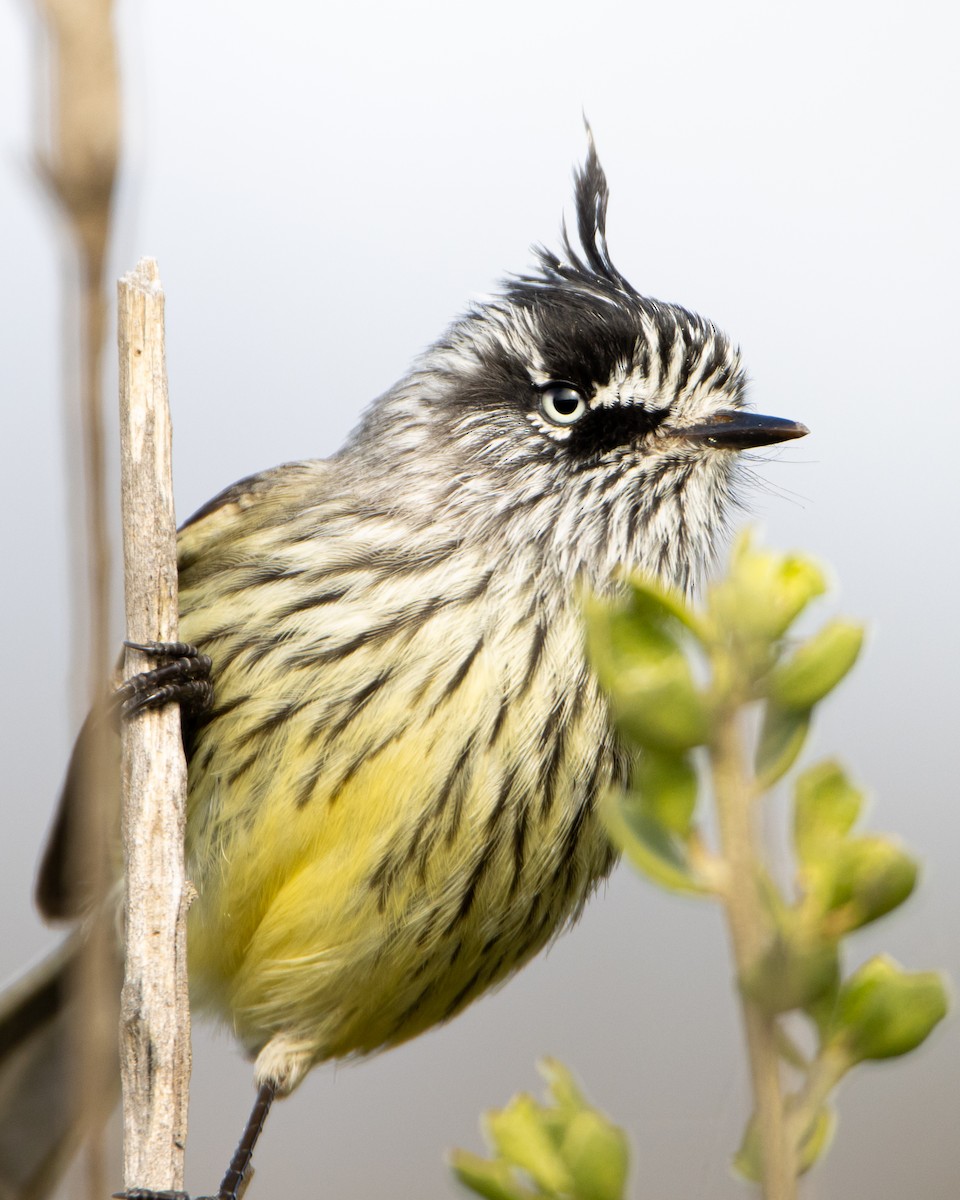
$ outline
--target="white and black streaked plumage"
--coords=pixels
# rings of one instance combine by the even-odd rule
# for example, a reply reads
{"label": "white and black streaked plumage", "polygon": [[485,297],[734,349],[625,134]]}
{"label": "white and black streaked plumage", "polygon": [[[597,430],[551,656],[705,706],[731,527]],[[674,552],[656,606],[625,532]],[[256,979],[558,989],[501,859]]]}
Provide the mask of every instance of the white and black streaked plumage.
{"label": "white and black streaked plumage", "polygon": [[711,558],[731,506],[739,450],[800,435],[802,426],[744,411],[744,372],[736,349],[714,325],[681,308],[640,296],[613,265],[605,241],[606,181],[592,146],[576,181],[577,248],[564,236],[561,257],[540,249],[535,272],[507,280],[498,296],[466,313],[367,414],[345,447],[329,460],[292,463],[240,482],[202,508],[180,531],[181,636],[213,659],[214,704],[189,730],[188,870],[198,892],[189,930],[191,980],[198,1000],[233,1025],[268,1090],[290,1091],[319,1060],[372,1053],[447,1019],[529,959],[577,914],[614,859],[595,812],[598,797],[629,770],[584,651],[580,612],[584,589],[608,590],[626,570],[640,569],[687,589]]}
{"label": "white and black streaked plumage", "polygon": [[[199,514],[181,533],[182,634],[212,656],[217,700],[193,741],[190,842],[200,899],[195,907],[194,976],[209,1003],[228,1014],[265,1076],[289,1088],[319,1058],[374,1051],[447,1018],[538,951],[577,911],[613,859],[594,812],[599,793],[627,770],[583,650],[579,608],[583,587],[604,590],[623,568],[648,570],[669,583],[687,587],[711,556],[731,501],[737,449],[798,433],[794,424],[743,414],[744,378],[738,352],[716,327],[685,310],[640,296],[612,265],[605,241],[606,181],[592,146],[576,185],[579,252],[565,239],[562,259],[540,250],[538,272],[506,281],[501,295],[458,320],[397,386],[373,405],[349,443],[331,460],[290,465],[235,486]],[[277,843],[269,863],[259,851],[264,838]]]}
{"label": "white and black streaked plumage", "polygon": [[[681,587],[689,585],[706,564],[730,506],[736,460],[682,434],[721,413],[736,413],[744,406],[745,378],[738,351],[715,325],[679,307],[640,296],[612,264],[605,240],[606,181],[592,147],[576,187],[580,252],[565,238],[562,259],[539,249],[539,272],[507,280],[499,297],[470,312],[424,355],[411,374],[371,408],[359,430],[335,461],[344,472],[356,472],[368,497],[373,479],[392,497],[403,479],[408,510],[419,508],[434,525],[447,523],[457,539],[490,537],[526,556],[538,548],[544,571],[603,587],[617,566],[642,567]],[[559,385],[581,396],[583,417],[562,424],[544,410]],[[788,424],[772,422],[768,440],[779,440]],[[738,441],[731,433],[729,444],[734,450],[752,441],[747,430]]]}

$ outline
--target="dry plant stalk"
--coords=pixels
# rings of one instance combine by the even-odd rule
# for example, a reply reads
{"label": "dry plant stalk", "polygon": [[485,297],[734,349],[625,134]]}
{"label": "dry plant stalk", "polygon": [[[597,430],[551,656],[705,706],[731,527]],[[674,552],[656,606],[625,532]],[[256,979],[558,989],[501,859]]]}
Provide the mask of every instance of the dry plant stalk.
{"label": "dry plant stalk", "polygon": [[[177,705],[143,711],[123,725],[123,786],[122,817],[126,887],[126,961],[121,1006],[121,1066],[124,1119],[124,1187],[182,1190],[190,1064],[189,1019],[186,967],[186,916],[190,890],[185,878],[183,851],[187,780]],[[137,642],[178,640],[178,593],[169,414],[163,336],[164,300],[155,261],[146,258],[118,284],[121,418],[121,473],[127,637]],[[141,652],[127,649],[126,677],[151,665]]]}
{"label": "dry plant stalk", "polygon": [[[86,595],[79,586],[71,610],[89,613],[89,630],[73,628],[74,678],[84,682],[83,707],[96,705],[108,676],[110,653],[109,612],[110,574],[102,397],[102,355],[109,306],[104,291],[105,257],[109,240],[113,191],[119,158],[121,106],[111,0],[36,0],[37,10],[48,31],[48,65],[38,76],[49,88],[49,99],[39,96],[44,111],[37,160],[77,254],[73,287],[65,285],[64,360],[67,425],[77,428],[83,462],[72,467],[74,481],[81,481],[84,551],[73,560],[85,565]],[[73,1041],[75,1103],[90,1141],[89,1193],[101,1197],[107,1189],[99,1129],[112,1107],[115,1033],[115,951],[106,915],[92,922],[72,983],[79,995]],[[113,766],[104,731],[90,736],[79,792],[84,804],[74,815],[67,870],[74,884],[81,887],[92,910],[103,915],[110,882],[107,848],[114,815],[104,798],[112,793],[107,781]]]}
{"label": "dry plant stalk", "polygon": [[105,260],[111,225],[112,199],[119,158],[120,132],[120,97],[116,46],[112,23],[112,0],[37,0],[38,10],[48,28],[50,48],[50,94],[48,144],[37,151],[40,170],[58,204],[77,253],[79,296],[79,397],[85,478],[85,519],[90,565],[91,605],[88,702],[97,698],[106,676],[110,657],[108,626],[109,556],[106,515],[105,462],[101,386],[102,358],[109,303],[104,291]]}

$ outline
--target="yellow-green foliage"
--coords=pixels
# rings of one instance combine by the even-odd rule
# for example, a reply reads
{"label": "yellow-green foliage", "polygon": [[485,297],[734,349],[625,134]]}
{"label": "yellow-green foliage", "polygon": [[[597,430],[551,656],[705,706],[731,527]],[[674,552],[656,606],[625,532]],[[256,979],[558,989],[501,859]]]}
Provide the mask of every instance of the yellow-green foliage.
{"label": "yellow-green foliage", "polygon": [[[841,938],[904,903],[917,883],[917,863],[890,837],[855,832],[864,799],[836,762],[824,762],[802,772],[794,786],[793,838],[797,867],[793,885],[781,890],[766,866],[756,827],[756,808],[765,790],[786,775],[804,746],[814,707],[836,687],[854,665],[864,640],[861,625],[834,619],[804,641],[792,634],[794,622],[826,587],[824,572],[807,558],[758,550],[745,534],[735,546],[728,574],[711,588],[699,609],[644,578],[632,578],[620,600],[593,601],[588,607],[588,645],[619,730],[638,753],[630,790],[608,794],[604,813],[610,835],[629,860],[655,882],[671,890],[713,896],[727,907],[740,986],[752,1025],[751,1056],[768,1052],[780,1061],[772,1067],[786,1156],[782,1165],[792,1177],[812,1164],[829,1142],[835,1120],[825,1101],[838,1080],[858,1062],[904,1054],[922,1042],[946,1012],[946,987],[935,973],[907,973],[887,958],[874,958],[844,981],[841,966]],[[759,1114],[750,1122],[735,1161],[742,1174],[759,1181],[768,1167]],[[805,1014],[819,1043],[809,1060],[791,1043],[780,1021],[788,1011]],[[700,776],[708,776],[718,812],[719,845],[709,846],[699,818]],[[793,1091],[778,1089],[792,1071]],[[750,729],[760,726],[750,755]],[[744,717],[759,706],[759,722]]]}

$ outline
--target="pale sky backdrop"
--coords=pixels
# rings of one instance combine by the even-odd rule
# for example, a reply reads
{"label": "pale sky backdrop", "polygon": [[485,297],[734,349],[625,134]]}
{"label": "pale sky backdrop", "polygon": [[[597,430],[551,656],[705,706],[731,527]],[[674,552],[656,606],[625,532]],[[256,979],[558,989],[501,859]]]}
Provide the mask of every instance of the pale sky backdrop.
{"label": "pale sky backdrop", "polygon": [[[168,2],[119,7],[128,116],[113,273],[156,255],[165,285],[179,517],[234,479],[285,460],[333,452],[359,416],[470,299],[531,262],[530,243],[555,244],[588,113],[611,184],[610,241],[616,264],[643,291],[706,313],[743,345],[758,410],[805,421],[811,437],[770,453],[750,503],[771,545],[807,548],[834,568],[839,608],[870,623],[866,660],[823,711],[807,758],[838,751],[873,796],[870,825],[899,833],[924,861],[924,882],[905,910],[852,940],[851,961],[885,949],[910,967],[944,967],[960,980],[960,805],[958,801],[958,458],[960,454],[957,8],[950,3],[732,2],[289,3]],[[538,1085],[534,1060],[555,1054],[574,1067],[589,1094],[629,1129],[635,1150],[631,1194],[638,1200],[729,1200],[749,1193],[727,1170],[749,1099],[721,920],[710,907],[663,895],[621,868],[572,933],[501,991],[443,1029],[363,1065],[320,1070],[269,1118],[252,1194],[408,1200],[454,1196],[442,1154],[455,1144],[479,1148],[478,1114]],[[35,30],[25,1],[0,4],[0,387],[4,473],[2,509],[3,755],[0,976],[11,975],[53,941],[30,909],[33,869],[81,711],[69,659],[68,499],[59,380],[58,237],[30,167]],[[858,1071],[841,1090],[838,1141],[804,1188],[805,1200],[954,1198],[960,1190],[960,1023],[955,1016],[917,1056]],[[227,1037],[198,1028],[187,1185],[195,1193],[215,1190],[251,1100],[250,1072]]]}

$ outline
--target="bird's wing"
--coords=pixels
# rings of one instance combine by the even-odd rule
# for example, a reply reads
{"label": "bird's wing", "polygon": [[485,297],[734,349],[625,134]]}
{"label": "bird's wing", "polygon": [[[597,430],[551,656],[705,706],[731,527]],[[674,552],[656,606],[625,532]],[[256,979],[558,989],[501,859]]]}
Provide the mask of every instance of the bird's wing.
{"label": "bird's wing", "polygon": [[265,471],[248,476],[227,487],[204,504],[179,527],[181,534],[192,526],[200,524],[230,508],[245,509],[269,493],[277,486],[305,476],[316,471],[320,465],[319,461],[296,461],[283,464]]}
{"label": "bird's wing", "polygon": [[[87,715],[74,744],[57,811],[39,867],[35,897],[40,913],[52,920],[74,919],[85,911],[88,891],[81,878],[68,885],[68,861],[71,843],[70,829],[84,783],[90,776],[90,751],[96,740],[93,729],[106,723],[111,726],[108,736],[112,756],[120,753],[114,736],[118,710],[106,699]],[[323,473],[327,464],[319,460],[312,462],[292,462],[245,478],[225,489],[204,505],[182,525],[178,540],[180,569],[216,554],[218,546],[228,546],[238,521],[252,524],[250,509],[260,503],[267,513],[277,506],[271,502],[290,485],[298,484]],[[119,802],[119,773],[112,771],[103,792],[103,803],[117,809]]]}

